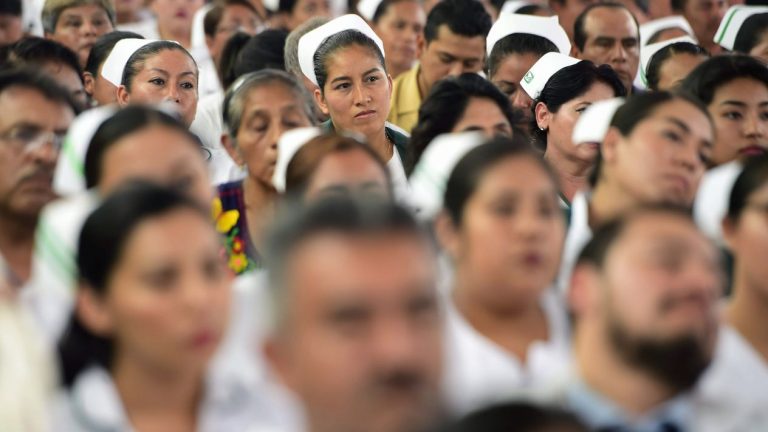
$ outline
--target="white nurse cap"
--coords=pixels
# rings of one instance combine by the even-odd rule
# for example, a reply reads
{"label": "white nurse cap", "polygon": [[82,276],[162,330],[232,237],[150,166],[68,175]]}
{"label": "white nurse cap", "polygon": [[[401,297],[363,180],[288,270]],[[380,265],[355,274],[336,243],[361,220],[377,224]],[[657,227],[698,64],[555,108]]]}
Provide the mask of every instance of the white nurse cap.
{"label": "white nurse cap", "polygon": [[648,44],[649,39],[659,32],[665,30],[678,28],[684,31],[695,39],[694,31],[688,21],[683,16],[677,15],[666,17],[651,21],[641,25],[639,29],[640,37],[640,46],[642,47]]}
{"label": "white nurse cap", "polygon": [[117,42],[103,64],[101,74],[106,80],[116,86],[120,86],[122,80],[123,72],[130,57],[138,50],[149,43],[156,42],[156,40],[146,39],[140,39],[130,38],[128,39],[123,39]]}
{"label": "white nurse cap", "polygon": [[655,54],[662,49],[670,45],[681,42],[686,42],[697,45],[696,40],[689,36],[683,36],[667,40],[641,47],[640,64],[641,64],[639,72],[643,84],[647,87],[648,85],[646,73],[647,71],[648,65]]}
{"label": "white nurse cap", "polygon": [[610,127],[611,122],[616,112],[625,102],[624,98],[619,97],[596,102],[588,107],[575,124],[572,135],[572,142],[576,145],[587,143],[602,143]]}
{"label": "white nurse cap", "polygon": [[502,13],[489,31],[486,42],[486,54],[489,55],[496,43],[505,37],[512,34],[521,33],[531,34],[542,37],[552,42],[558,49],[561,54],[569,54],[571,49],[571,43],[565,31],[560,25],[557,16],[545,17],[521,14],[516,14]]}
{"label": "white nurse cap", "polygon": [[449,177],[457,164],[468,152],[483,143],[486,139],[483,134],[476,132],[469,132],[438,135],[426,148],[409,179],[411,201],[417,208],[417,216],[422,220],[426,221],[434,219],[442,209],[445,191]]}
{"label": "white nurse cap", "polygon": [[272,178],[273,185],[279,193],[284,193],[286,188],[286,178],[288,166],[294,155],[307,143],[314,138],[322,133],[320,129],[316,127],[303,127],[290,130],[282,134],[277,143],[277,158]]}
{"label": "white nurse cap", "polygon": [[532,99],[537,99],[551,77],[563,68],[573,65],[581,61],[581,60],[560,53],[550,52],[541,57],[524,76],[520,83],[523,88]]}
{"label": "white nurse cap", "polygon": [[357,9],[360,15],[370,22],[373,21],[374,16],[376,11],[383,0],[360,0],[357,5]]}
{"label": "white nurse cap", "polygon": [[307,33],[300,38],[298,45],[298,55],[300,67],[303,74],[312,82],[316,85],[318,85],[314,70],[314,55],[323,42],[331,36],[346,30],[354,30],[362,33],[375,42],[384,57],[384,51],[383,42],[360,16],[352,14],[348,14],[332,20],[325,24]]}
{"label": "white nurse cap", "polygon": [[713,41],[724,48],[729,50],[733,50],[738,33],[745,21],[752,15],[764,13],[768,13],[768,6],[733,6],[726,12],[714,37]]}

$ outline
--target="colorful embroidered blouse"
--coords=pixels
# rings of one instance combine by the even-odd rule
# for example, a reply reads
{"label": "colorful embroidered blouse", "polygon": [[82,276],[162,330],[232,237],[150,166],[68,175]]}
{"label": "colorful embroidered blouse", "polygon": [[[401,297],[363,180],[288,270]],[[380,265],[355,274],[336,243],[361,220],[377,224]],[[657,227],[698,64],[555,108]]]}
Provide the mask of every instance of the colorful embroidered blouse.
{"label": "colorful embroidered blouse", "polygon": [[248,271],[258,268],[261,260],[250,239],[246,217],[245,202],[243,192],[242,180],[218,185],[218,197],[213,200],[213,217],[218,232],[225,236],[225,245],[229,268],[239,275]]}

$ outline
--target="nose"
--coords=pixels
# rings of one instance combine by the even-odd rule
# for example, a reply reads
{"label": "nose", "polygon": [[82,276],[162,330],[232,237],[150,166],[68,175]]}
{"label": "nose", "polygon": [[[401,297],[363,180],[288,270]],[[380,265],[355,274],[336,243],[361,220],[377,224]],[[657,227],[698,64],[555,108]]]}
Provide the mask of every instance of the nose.
{"label": "nose", "polygon": [[95,34],[95,28],[91,21],[89,20],[85,20],[80,28],[80,31],[83,36],[90,36]]}
{"label": "nose", "polygon": [[31,158],[36,162],[40,164],[55,164],[58,157],[61,145],[60,137],[53,133],[48,133],[38,138],[38,141],[30,146],[27,151]]}
{"label": "nose", "polygon": [[543,229],[544,225],[541,218],[534,209],[529,209],[531,210],[521,212],[521,214],[513,221],[515,231],[521,238],[529,240],[535,240],[540,238],[544,231]]}
{"label": "nose", "polygon": [[394,319],[382,320],[377,327],[375,339],[375,352],[373,353],[382,365],[391,366],[409,364],[413,356],[419,349],[419,344],[415,342],[414,332],[405,318],[399,319]]}
{"label": "nose", "polygon": [[464,73],[464,68],[462,62],[458,61],[451,64],[448,76],[456,77]]}
{"label": "nose", "polygon": [[617,42],[612,53],[612,57],[611,61],[614,63],[623,63],[627,61],[627,53],[625,48],[621,42]]}
{"label": "nose", "polygon": [[768,121],[760,119],[760,113],[754,112],[748,116],[744,126],[744,134],[747,138],[756,139],[761,139],[765,136],[768,125]]}
{"label": "nose", "polygon": [[367,105],[370,101],[370,97],[369,93],[363,84],[359,83],[354,86],[354,102],[356,106],[363,106]]}
{"label": "nose", "polygon": [[525,112],[529,111],[532,105],[532,100],[522,88],[518,88],[513,97],[512,103],[513,107],[523,110]]}
{"label": "nose", "polygon": [[173,83],[167,86],[167,91],[165,97],[165,101],[173,102],[179,104],[181,103],[180,98],[180,92],[177,85]]}

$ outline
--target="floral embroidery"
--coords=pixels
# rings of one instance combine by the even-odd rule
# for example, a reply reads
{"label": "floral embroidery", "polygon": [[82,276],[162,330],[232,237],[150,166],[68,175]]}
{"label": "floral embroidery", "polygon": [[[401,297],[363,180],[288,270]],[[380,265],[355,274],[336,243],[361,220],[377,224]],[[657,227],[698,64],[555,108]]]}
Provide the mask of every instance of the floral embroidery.
{"label": "floral embroidery", "polygon": [[256,264],[246,253],[246,248],[245,243],[240,236],[240,231],[238,224],[240,217],[240,212],[236,209],[224,211],[221,198],[214,198],[212,205],[212,217],[215,223],[218,232],[225,235],[224,240],[226,256],[228,256],[228,267],[238,275],[252,269],[256,268]]}

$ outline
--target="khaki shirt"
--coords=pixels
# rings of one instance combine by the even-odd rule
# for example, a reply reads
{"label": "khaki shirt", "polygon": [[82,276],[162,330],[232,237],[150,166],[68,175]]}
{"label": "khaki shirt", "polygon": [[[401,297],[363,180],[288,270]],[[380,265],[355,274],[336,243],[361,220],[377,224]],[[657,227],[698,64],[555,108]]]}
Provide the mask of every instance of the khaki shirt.
{"label": "khaki shirt", "polygon": [[387,121],[396,125],[410,134],[418,121],[418,113],[421,102],[421,97],[418,84],[418,76],[420,69],[420,65],[418,64],[408,71],[403,73],[394,80],[390,112]]}

